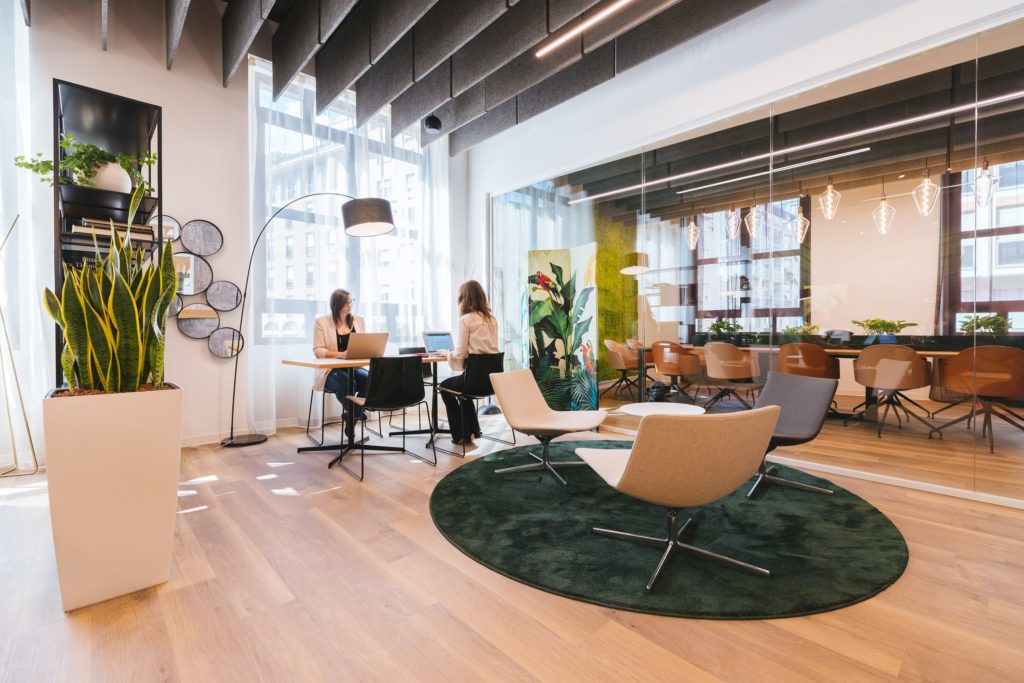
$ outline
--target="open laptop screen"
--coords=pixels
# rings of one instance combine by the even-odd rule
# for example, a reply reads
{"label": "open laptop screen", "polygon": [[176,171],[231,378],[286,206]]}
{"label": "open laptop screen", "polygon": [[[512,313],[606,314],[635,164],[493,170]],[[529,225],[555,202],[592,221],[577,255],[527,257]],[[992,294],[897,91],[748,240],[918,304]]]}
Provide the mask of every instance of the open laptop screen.
{"label": "open laptop screen", "polygon": [[429,353],[435,353],[441,349],[451,350],[454,348],[451,332],[425,332],[423,335],[425,349]]}

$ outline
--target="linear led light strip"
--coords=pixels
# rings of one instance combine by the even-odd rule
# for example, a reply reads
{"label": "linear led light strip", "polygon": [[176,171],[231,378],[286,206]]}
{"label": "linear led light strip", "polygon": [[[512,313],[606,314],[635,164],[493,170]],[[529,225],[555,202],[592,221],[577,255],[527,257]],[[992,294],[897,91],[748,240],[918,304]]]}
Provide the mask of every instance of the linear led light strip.
{"label": "linear led light strip", "polygon": [[1024,98],[1024,89],[974,103],[957,106],[922,115],[867,128],[828,138],[728,162],[667,177],[647,181],[642,183],[568,201],[570,205],[599,199],[656,185],[728,168],[776,156],[784,155],[883,131],[950,115],[975,108],[981,108],[1014,100]]}
{"label": "linear led light strip", "polygon": [[617,0],[617,1],[583,21],[575,27],[556,38],[546,45],[535,51],[535,58],[542,58],[551,52],[618,11],[634,0]]}
{"label": "linear led light strip", "polygon": [[856,149],[815,159],[787,165],[764,171],[709,184],[698,187],[681,190],[676,194],[683,194],[688,193],[750,179],[766,175],[773,172],[779,172],[824,162],[870,151],[871,147],[864,147]]}

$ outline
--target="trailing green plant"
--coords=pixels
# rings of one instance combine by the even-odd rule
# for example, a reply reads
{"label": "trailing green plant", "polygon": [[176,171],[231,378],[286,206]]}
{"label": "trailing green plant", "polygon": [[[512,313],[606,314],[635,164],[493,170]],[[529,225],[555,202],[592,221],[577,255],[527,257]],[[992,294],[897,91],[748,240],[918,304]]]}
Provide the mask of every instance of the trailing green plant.
{"label": "trailing green plant", "polygon": [[[127,172],[135,188],[142,187],[144,196],[152,194],[153,188],[143,175],[142,168],[154,164],[157,160],[157,154],[149,152],[137,157],[124,154],[113,154],[93,144],[76,142],[72,135],[63,134],[59,143],[60,148],[67,151],[60,162],[60,172],[59,179],[62,184],[73,184],[88,187],[95,187],[93,179],[100,167],[108,163],[116,163]],[[29,170],[41,176],[40,181],[53,187],[54,161],[44,158],[43,153],[38,152],[30,158],[20,155],[15,158],[15,166]]]}
{"label": "trailing green plant", "polygon": [[1011,318],[995,314],[989,314],[987,315],[977,315],[969,316],[961,321],[960,326],[960,330],[966,334],[980,334],[994,336],[1006,336],[1011,326]]}
{"label": "trailing green plant", "polygon": [[[63,330],[65,344],[61,357],[62,369],[71,389],[111,392],[133,392],[145,383],[160,388],[163,384],[166,322],[169,307],[176,294],[177,282],[172,249],[169,243],[162,246],[159,264],[148,258],[144,249],[133,248],[130,241],[130,229],[123,240],[112,224],[109,251],[103,256],[97,243],[95,263],[64,266],[64,282],[59,296],[48,288],[44,292],[45,309]],[[142,197],[140,185],[133,194],[128,219],[130,227]]]}
{"label": "trailing green plant", "polygon": [[739,323],[731,320],[719,319],[710,324],[708,331],[718,337],[723,337],[735,334],[743,330],[743,326]]}
{"label": "trailing green plant", "polygon": [[787,335],[815,335],[819,334],[819,326],[814,324],[804,323],[798,326],[788,326],[782,329],[782,334]]}
{"label": "trailing green plant", "polygon": [[867,319],[859,321],[855,320],[851,321],[854,325],[860,326],[867,334],[885,334],[896,335],[904,329],[910,327],[916,326],[918,324],[901,320],[889,320],[888,319]]}

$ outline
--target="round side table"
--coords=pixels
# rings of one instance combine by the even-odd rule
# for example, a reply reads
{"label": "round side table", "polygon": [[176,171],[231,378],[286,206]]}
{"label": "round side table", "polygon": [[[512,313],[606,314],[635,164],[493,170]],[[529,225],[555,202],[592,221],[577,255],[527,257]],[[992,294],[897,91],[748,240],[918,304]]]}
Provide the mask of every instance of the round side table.
{"label": "round side table", "polygon": [[618,410],[624,414],[641,417],[649,415],[698,415],[706,413],[703,407],[694,405],[666,402],[645,402],[641,403],[633,403],[620,406]]}

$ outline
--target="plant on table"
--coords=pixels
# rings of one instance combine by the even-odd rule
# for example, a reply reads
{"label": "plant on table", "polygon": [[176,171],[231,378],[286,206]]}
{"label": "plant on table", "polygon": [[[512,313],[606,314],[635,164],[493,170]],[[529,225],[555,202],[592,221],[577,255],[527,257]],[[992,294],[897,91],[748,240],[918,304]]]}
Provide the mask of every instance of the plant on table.
{"label": "plant on table", "polygon": [[894,335],[899,334],[905,328],[916,326],[918,324],[901,320],[890,320],[875,318],[874,319],[856,320],[850,321],[855,325],[861,327],[868,335]]}
{"label": "plant on table", "polygon": [[819,326],[811,323],[804,323],[798,326],[787,326],[782,331],[783,335],[819,335]]}
{"label": "plant on table", "polygon": [[1007,316],[1003,316],[996,314],[989,314],[985,315],[977,315],[969,316],[961,321],[960,326],[960,330],[966,334],[974,334],[994,336],[1003,336],[1007,335],[1011,326],[1011,319]]}
{"label": "plant on table", "polygon": [[[101,167],[108,163],[116,163],[128,174],[135,188],[143,187],[143,195],[151,195],[154,187],[143,177],[142,168],[156,163],[157,155],[153,153],[146,153],[137,157],[124,154],[113,154],[93,144],[75,142],[73,135],[63,134],[58,145],[67,152],[60,162],[60,174],[59,179],[62,184],[72,184],[87,187],[95,187],[93,179]],[[41,176],[40,181],[52,186],[53,182],[54,162],[45,158],[41,151],[29,158],[22,155],[15,157],[15,165],[33,172]],[[71,173],[69,177],[64,173]]]}
{"label": "plant on table", "polygon": [[708,329],[709,332],[717,337],[726,337],[740,332],[743,328],[741,324],[731,320],[720,319],[711,323]]}

